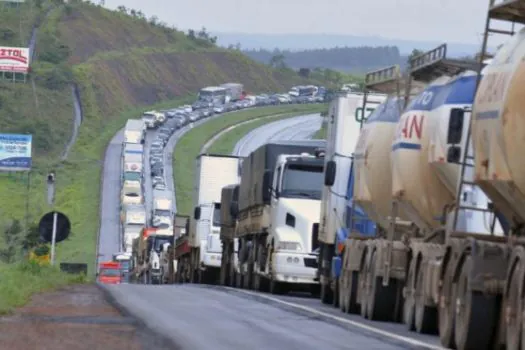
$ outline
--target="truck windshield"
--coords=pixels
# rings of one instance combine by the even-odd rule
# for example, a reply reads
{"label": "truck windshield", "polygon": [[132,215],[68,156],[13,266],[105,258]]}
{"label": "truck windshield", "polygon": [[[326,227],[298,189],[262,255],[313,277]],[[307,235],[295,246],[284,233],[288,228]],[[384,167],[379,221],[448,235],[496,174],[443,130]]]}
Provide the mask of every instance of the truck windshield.
{"label": "truck windshield", "polygon": [[165,243],[171,243],[172,239],[172,237],[168,236],[166,237],[156,237],[153,239],[153,243],[151,248],[157,252],[157,253],[161,251],[162,247]]}
{"label": "truck windshield", "polygon": [[320,199],[323,183],[323,167],[303,164],[290,164],[286,166],[283,176],[282,187],[281,194],[286,197]]}
{"label": "truck windshield", "polygon": [[119,262],[122,270],[127,271],[129,270],[130,263],[129,260],[120,260]]}
{"label": "truck windshield", "polygon": [[156,209],[154,213],[155,216],[166,216],[170,217],[171,215],[170,211],[168,210],[164,210]]}
{"label": "truck windshield", "polygon": [[127,171],[129,172],[125,172],[124,177],[125,181],[140,181],[141,177],[140,173],[138,172],[131,172]]}
{"label": "truck windshield", "polygon": [[221,203],[215,203],[214,206],[213,216],[212,225],[217,227],[221,225]]}
{"label": "truck windshield", "polygon": [[99,276],[108,277],[120,277],[121,275],[121,274],[120,270],[116,269],[101,269],[99,273]]}

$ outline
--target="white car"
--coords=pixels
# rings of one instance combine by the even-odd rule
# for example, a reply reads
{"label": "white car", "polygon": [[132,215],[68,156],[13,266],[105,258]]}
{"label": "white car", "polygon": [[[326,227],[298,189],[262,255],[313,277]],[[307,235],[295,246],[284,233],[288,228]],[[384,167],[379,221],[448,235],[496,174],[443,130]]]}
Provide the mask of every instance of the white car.
{"label": "white car", "polygon": [[122,194],[122,196],[121,201],[123,205],[134,204],[143,204],[143,197],[141,193],[135,192],[126,192]]}

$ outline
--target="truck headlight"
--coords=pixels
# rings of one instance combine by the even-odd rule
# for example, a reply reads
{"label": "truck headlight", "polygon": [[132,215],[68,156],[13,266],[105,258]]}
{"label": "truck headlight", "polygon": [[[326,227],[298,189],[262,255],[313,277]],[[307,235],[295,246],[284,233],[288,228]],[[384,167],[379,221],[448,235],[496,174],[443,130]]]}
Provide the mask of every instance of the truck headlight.
{"label": "truck headlight", "polygon": [[278,250],[297,251],[301,251],[302,249],[301,245],[299,242],[287,241],[279,241],[276,248]]}

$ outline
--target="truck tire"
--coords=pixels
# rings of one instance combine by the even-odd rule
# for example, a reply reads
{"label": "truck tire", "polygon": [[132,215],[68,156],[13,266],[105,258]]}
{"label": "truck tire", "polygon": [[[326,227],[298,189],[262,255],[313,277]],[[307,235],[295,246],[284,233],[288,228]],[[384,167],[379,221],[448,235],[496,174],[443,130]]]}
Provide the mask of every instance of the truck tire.
{"label": "truck tire", "polygon": [[453,277],[454,271],[452,267],[454,264],[449,263],[446,267],[446,271],[443,280],[443,284],[439,292],[438,318],[439,322],[439,334],[442,346],[451,349],[456,349],[455,342],[455,336],[454,332],[455,328],[455,310],[456,304],[457,284],[453,282]]}
{"label": "truck tire", "polygon": [[522,284],[523,268],[523,262],[519,259],[514,267],[510,281],[508,290],[506,308],[504,311],[504,315],[506,322],[506,342],[507,350],[520,350],[522,345],[522,321],[523,299],[520,294]]}
{"label": "truck tire", "polygon": [[340,282],[340,293],[344,293],[339,297],[342,302],[341,310],[346,313],[350,313],[355,314],[359,313],[359,305],[357,302],[357,292],[359,279],[359,275],[358,271],[346,271],[347,276],[343,279],[341,284]]}
{"label": "truck tire", "polygon": [[470,290],[469,285],[469,277],[472,266],[472,261],[470,257],[467,257],[462,266],[458,282],[457,295],[457,316],[455,326],[455,342],[458,350],[464,350],[472,349],[481,350],[486,350],[493,349],[493,331],[496,325],[497,309],[497,301],[495,297],[484,295],[480,292]]}
{"label": "truck tire", "polygon": [[425,278],[425,273],[426,269],[423,263],[421,263],[418,270],[416,281],[415,313],[415,317],[414,321],[415,325],[415,328],[418,333],[435,334],[437,333],[437,308],[425,305],[426,300],[424,288]]}
{"label": "truck tire", "polygon": [[367,306],[367,313],[370,320],[379,321],[391,321],[395,319],[395,310],[397,291],[396,285],[392,280],[386,288],[382,284],[383,277],[377,275],[377,269],[378,259],[376,259],[377,253],[375,250],[372,255],[370,266],[370,294],[368,295]]}
{"label": "truck tire", "polygon": [[415,330],[415,298],[414,293],[415,288],[414,285],[415,263],[415,259],[410,262],[406,280],[405,285],[405,298],[403,306],[403,322],[406,326],[409,331]]}
{"label": "truck tire", "polygon": [[229,283],[228,285],[232,287],[236,287],[236,276],[237,274],[235,268],[235,255],[233,249],[232,249],[231,253],[228,257],[229,261],[229,276],[228,274]]}
{"label": "truck tire", "polygon": [[320,298],[322,303],[328,305],[333,303],[333,292],[330,287],[329,282],[323,283],[323,279],[326,281],[330,281],[331,273],[331,255],[328,246],[322,243],[320,251],[320,282]]}

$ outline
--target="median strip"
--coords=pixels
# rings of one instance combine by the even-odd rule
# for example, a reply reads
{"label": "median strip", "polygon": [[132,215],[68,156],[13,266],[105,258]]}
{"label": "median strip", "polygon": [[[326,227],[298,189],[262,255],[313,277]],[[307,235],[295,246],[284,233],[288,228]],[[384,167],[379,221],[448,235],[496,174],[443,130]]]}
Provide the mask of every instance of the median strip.
{"label": "median strip", "polygon": [[252,120],[264,117],[295,113],[296,116],[303,114],[319,113],[326,109],[326,105],[321,104],[319,105],[307,105],[299,106],[295,105],[266,107],[242,111],[207,121],[191,130],[178,140],[174,153],[173,166],[173,173],[176,192],[177,208],[179,214],[186,215],[191,212],[191,206],[193,181],[195,176],[195,159],[199,154],[203,146],[221,131],[237,124],[242,123],[248,120]]}

